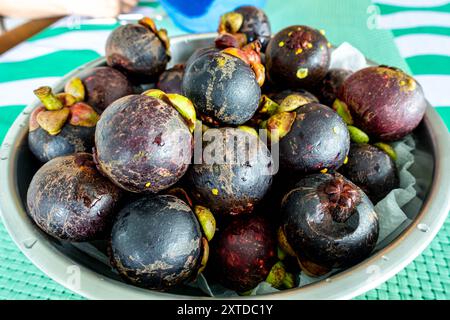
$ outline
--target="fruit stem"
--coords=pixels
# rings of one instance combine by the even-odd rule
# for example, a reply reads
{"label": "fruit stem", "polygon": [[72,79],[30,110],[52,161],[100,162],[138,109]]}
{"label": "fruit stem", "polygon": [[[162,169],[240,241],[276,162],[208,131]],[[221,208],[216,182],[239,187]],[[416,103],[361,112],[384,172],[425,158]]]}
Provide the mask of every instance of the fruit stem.
{"label": "fruit stem", "polygon": [[352,215],[356,206],[360,201],[360,195],[357,189],[350,184],[344,181],[343,177],[335,177],[329,182],[324,186],[324,191],[328,198],[332,217],[335,222],[342,223],[346,222]]}
{"label": "fruit stem", "polygon": [[51,88],[47,86],[42,86],[44,87],[39,87],[38,89],[34,90],[34,93],[39,99],[43,104],[47,110],[52,111],[59,110],[63,108],[63,104],[62,103],[53,93]]}

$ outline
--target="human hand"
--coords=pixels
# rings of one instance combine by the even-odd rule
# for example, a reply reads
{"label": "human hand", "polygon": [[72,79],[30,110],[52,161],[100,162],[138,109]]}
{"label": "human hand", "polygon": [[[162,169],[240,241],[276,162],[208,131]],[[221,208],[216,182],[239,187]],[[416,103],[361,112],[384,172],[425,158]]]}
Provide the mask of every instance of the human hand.
{"label": "human hand", "polygon": [[139,0],[64,0],[67,2],[67,6],[68,14],[73,14],[98,18],[106,18],[115,17],[121,13],[127,13],[131,11],[137,4]]}

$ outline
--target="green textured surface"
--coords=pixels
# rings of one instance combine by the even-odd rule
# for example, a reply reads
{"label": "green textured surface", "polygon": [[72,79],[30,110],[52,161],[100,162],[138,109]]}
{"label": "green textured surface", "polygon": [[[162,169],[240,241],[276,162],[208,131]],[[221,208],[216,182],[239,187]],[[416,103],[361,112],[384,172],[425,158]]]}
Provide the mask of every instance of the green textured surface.
{"label": "green textured surface", "polygon": [[[368,30],[367,25],[369,1],[362,0],[336,1],[287,1],[281,9],[278,1],[269,1],[267,9],[275,31],[291,24],[308,24],[327,30],[327,35],[332,42],[338,44],[346,40],[361,49],[369,58],[408,69],[403,59],[400,58],[393,42],[391,32],[382,30]],[[450,299],[449,250],[450,222],[448,218],[443,227],[431,244],[421,255],[397,275],[377,288],[362,295],[356,299]],[[33,265],[20,251],[12,241],[0,222],[0,299],[83,299],[77,295],[51,280]],[[60,76],[95,56],[95,52],[79,50],[77,53],[66,51],[40,57],[35,60],[41,64],[32,69],[33,76],[42,77],[51,75]],[[450,74],[448,57],[419,56],[406,59],[413,74],[438,73]],[[28,67],[33,66],[31,60],[8,64],[0,64],[0,82],[31,77]],[[24,106],[1,106],[0,111],[0,142],[7,130]],[[393,31],[394,36],[416,33],[431,33],[445,35],[450,35],[450,29],[438,27],[420,27]],[[33,41],[50,37],[70,31],[66,28],[48,29],[31,40]],[[441,106],[437,110],[450,128],[450,106]],[[172,35],[184,33],[174,27],[171,21],[166,20],[162,24]],[[396,12],[406,9],[385,5],[381,7],[381,14]],[[111,26],[84,25],[80,30],[109,30]],[[439,7],[438,11],[448,11],[448,6]],[[289,9],[295,5],[295,10]],[[425,68],[425,63],[430,69]]]}

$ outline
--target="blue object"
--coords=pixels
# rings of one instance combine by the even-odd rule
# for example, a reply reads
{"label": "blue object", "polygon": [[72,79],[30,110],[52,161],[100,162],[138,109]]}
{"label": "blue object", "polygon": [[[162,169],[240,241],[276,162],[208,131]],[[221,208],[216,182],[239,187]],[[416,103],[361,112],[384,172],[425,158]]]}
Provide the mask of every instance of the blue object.
{"label": "blue object", "polygon": [[164,9],[178,27],[189,32],[200,33],[217,31],[219,23],[220,16],[225,13],[233,10],[238,7],[245,5],[251,5],[262,8],[266,4],[266,0],[161,0],[160,2]]}

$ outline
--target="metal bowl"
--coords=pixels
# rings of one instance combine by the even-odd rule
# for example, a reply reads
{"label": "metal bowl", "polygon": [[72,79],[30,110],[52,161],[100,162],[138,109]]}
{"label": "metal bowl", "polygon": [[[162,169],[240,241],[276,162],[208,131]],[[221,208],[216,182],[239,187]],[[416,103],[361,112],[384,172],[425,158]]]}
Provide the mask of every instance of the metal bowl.
{"label": "metal bowl", "polygon": [[[31,178],[40,165],[30,153],[27,143],[28,121],[30,113],[37,105],[39,101],[33,101],[18,117],[8,132],[0,151],[0,206],[4,224],[17,245],[34,264],[51,278],[69,289],[85,297],[93,299],[144,299],[205,298],[200,291],[195,290],[172,293],[164,293],[138,288],[121,282],[116,274],[94,254],[86,254],[79,245],[61,242],[49,237],[40,230],[27,215],[25,207],[26,193]],[[246,298],[301,299],[349,299],[378,286],[404,268],[428,246],[444,222],[450,208],[450,142],[448,130],[433,108],[428,106],[423,122],[414,132],[417,147],[415,151],[416,159],[429,159],[425,161],[416,161],[410,171],[420,174],[421,178],[417,185],[418,197],[424,201],[422,205],[408,205],[403,208],[413,222],[405,229],[403,225],[388,240],[387,244],[358,265],[313,284],[272,294]],[[185,61],[196,48],[212,46],[215,34],[179,36],[171,39],[173,55],[171,64]],[[86,69],[105,64],[105,59],[98,59],[72,72],[59,82],[54,89],[59,92],[68,78],[78,75]]]}

